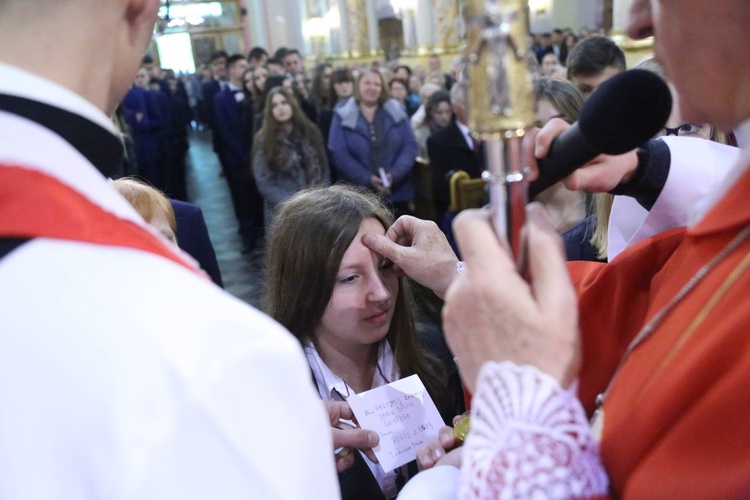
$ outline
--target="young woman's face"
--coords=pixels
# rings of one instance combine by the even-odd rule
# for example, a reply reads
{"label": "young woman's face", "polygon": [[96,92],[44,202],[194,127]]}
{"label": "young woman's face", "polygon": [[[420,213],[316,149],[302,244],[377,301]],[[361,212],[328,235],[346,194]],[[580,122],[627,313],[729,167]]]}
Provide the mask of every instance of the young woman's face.
{"label": "young woman's face", "polygon": [[353,83],[350,81],[343,81],[334,83],[334,90],[336,94],[339,99],[345,99],[351,97],[353,90]]}
{"label": "young woman's face", "polygon": [[452,110],[450,104],[447,102],[443,101],[438,103],[432,111],[431,116],[436,125],[440,127],[446,127],[450,123],[452,114]]}
{"label": "young woman's face", "polygon": [[548,98],[543,98],[535,103],[535,126],[542,127],[548,123],[553,118],[564,118],[564,116],[559,112],[554,104]]}
{"label": "young woman's face", "polygon": [[253,79],[256,91],[261,93],[265,89],[265,85],[268,74],[268,70],[263,67],[257,67],[253,73]]}
{"label": "young woman's face", "polygon": [[283,94],[277,93],[273,95],[271,102],[271,112],[274,119],[280,123],[286,123],[292,118],[293,112],[291,105]]}
{"label": "young woman's face", "polygon": [[249,92],[253,92],[253,83],[254,79],[253,72],[246,72],[243,77],[244,81],[244,85],[245,89]]}
{"label": "young woman's face", "polygon": [[331,76],[333,69],[330,67],[326,67],[323,71],[321,78],[321,87],[322,91],[327,92],[330,90]]}
{"label": "young woman's face", "polygon": [[363,221],[358,232],[343,257],[337,275],[332,295],[320,323],[315,332],[316,338],[330,344],[365,345],[372,345],[384,339],[389,331],[399,290],[399,283],[390,263],[363,245],[361,239],[364,234],[385,234],[385,229],[378,220],[369,217]]}

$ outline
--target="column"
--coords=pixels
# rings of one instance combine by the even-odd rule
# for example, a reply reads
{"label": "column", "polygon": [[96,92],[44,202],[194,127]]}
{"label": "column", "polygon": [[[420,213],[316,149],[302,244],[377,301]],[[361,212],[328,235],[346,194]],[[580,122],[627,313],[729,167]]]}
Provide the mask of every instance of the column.
{"label": "column", "polygon": [[345,15],[342,15],[342,35],[345,34],[346,43],[348,47],[348,55],[351,57],[360,57],[368,54],[369,50],[368,39],[368,28],[367,15],[365,9],[365,0],[341,0],[345,5]]}
{"label": "column", "polygon": [[632,0],[613,0],[613,20],[612,33],[620,33],[624,32],[628,24],[629,12]]}
{"label": "column", "polygon": [[416,6],[416,11],[413,15],[416,23],[416,45],[420,54],[426,53],[435,45],[435,31],[433,27],[433,22],[434,14],[430,0],[418,0]]}
{"label": "column", "polygon": [[367,42],[369,51],[369,55],[373,56],[377,55],[380,47],[378,21],[375,6],[376,2],[369,0],[365,0],[365,11],[367,31]]}
{"label": "column", "polygon": [[434,15],[433,22],[433,28],[435,36],[434,43],[435,50],[439,52],[458,47],[460,40],[459,38],[460,34],[458,28],[461,14],[459,9],[458,0],[431,0]]}
{"label": "column", "polygon": [[261,0],[247,0],[247,8],[248,14],[245,21],[245,29],[248,30],[250,41],[250,47],[256,46],[260,46],[270,50],[269,39],[266,30],[266,19],[267,13]]}

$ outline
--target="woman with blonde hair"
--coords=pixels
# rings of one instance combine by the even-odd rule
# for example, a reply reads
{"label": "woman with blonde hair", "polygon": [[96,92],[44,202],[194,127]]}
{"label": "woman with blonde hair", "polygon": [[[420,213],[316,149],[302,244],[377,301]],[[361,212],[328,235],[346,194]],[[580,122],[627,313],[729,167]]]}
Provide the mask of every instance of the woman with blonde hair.
{"label": "woman with blonde hair", "polygon": [[368,187],[392,204],[397,214],[409,213],[409,205],[416,193],[411,174],[417,154],[417,144],[406,112],[398,102],[390,98],[387,85],[381,73],[373,68],[361,72],[355,87],[355,96],[334,110],[334,116],[329,136],[328,148],[340,179],[356,185]]}

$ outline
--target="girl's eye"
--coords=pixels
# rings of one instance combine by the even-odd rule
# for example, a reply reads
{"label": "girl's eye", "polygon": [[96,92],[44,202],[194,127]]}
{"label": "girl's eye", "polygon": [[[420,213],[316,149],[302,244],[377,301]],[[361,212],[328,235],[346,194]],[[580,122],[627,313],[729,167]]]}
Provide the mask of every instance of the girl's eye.
{"label": "girl's eye", "polygon": [[339,277],[339,282],[342,283],[346,284],[355,282],[357,278],[357,275],[351,275],[340,278]]}
{"label": "girl's eye", "polygon": [[698,133],[701,131],[702,127],[694,124],[685,124],[680,127],[680,133],[687,134],[693,134]]}

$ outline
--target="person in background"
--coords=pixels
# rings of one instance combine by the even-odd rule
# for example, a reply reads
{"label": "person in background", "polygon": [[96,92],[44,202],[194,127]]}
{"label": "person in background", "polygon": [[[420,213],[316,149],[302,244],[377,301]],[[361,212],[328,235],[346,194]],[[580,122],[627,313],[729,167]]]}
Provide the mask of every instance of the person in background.
{"label": "person in background", "polygon": [[168,129],[168,143],[171,154],[168,168],[167,185],[166,193],[173,198],[183,201],[187,201],[186,170],[186,156],[189,148],[188,131],[191,121],[191,111],[187,97],[186,88],[181,81],[172,75],[168,75],[166,79],[170,92],[169,96],[170,122]]}
{"label": "person in background", "polygon": [[551,46],[551,51],[558,59],[559,63],[565,67],[568,56],[568,47],[564,39],[563,31],[559,28],[555,28],[552,33]]}
{"label": "person in background", "polygon": [[201,268],[205,271],[216,285],[223,288],[223,281],[213,245],[211,241],[201,208],[196,205],[178,200],[170,199],[169,201],[175,214],[177,243],[180,248],[196,260]]}
{"label": "person in background", "polygon": [[[319,112],[316,123],[321,133],[325,145],[328,144],[330,130],[333,117],[333,110],[348,100],[353,95],[354,85],[354,78],[350,69],[346,67],[339,67],[332,72],[330,80],[329,101],[331,105],[330,109]],[[330,150],[326,146],[326,152],[330,168],[331,180],[332,185],[338,180],[337,172],[330,154]]]}
{"label": "person in background", "polygon": [[418,156],[429,161],[429,152],[427,148],[427,141],[430,136],[440,130],[448,126],[451,122],[453,114],[451,103],[450,94],[446,91],[436,91],[429,99],[425,108],[425,118],[421,125],[415,130],[415,137],[419,146],[418,152]]}
{"label": "person in background", "polygon": [[431,83],[426,83],[419,89],[420,100],[421,104],[415,113],[410,118],[410,123],[413,129],[415,129],[424,121],[425,115],[425,107],[431,95],[443,88],[439,85]]}
{"label": "person in background", "polygon": [[130,203],[140,216],[167,240],[172,245],[177,246],[177,240],[176,236],[177,228],[174,210],[168,199],[162,192],[135,179],[129,178],[122,178],[112,181],[112,186]]}
{"label": "person in background", "polygon": [[442,76],[442,82],[434,82],[439,84],[446,90],[450,90],[453,84],[453,78],[449,74],[442,72],[442,65],[440,57],[436,55],[431,55],[428,60],[428,75],[427,81],[431,81],[429,78],[437,74]]}
{"label": "person in background", "polygon": [[557,56],[553,52],[549,52],[542,57],[542,61],[540,67],[540,72],[542,76],[550,76],[561,68],[560,62]]}
{"label": "person in background", "polygon": [[267,59],[266,64],[269,72],[269,76],[282,76],[287,74],[286,69],[283,60],[276,57],[271,58]]}
{"label": "person in background", "polygon": [[407,92],[407,84],[406,80],[395,77],[388,82],[388,87],[390,92],[391,98],[397,101],[401,106],[404,111],[410,116],[414,113],[409,113],[410,109],[407,109],[407,104],[406,100]]}
{"label": "person in background", "polygon": [[574,49],[569,55],[567,63],[568,73],[568,78],[586,98],[604,81],[626,70],[626,62],[624,52],[611,39],[600,36],[593,36],[575,45]]}
{"label": "person in background", "polygon": [[[568,260],[598,260],[597,251],[590,241],[596,224],[596,218],[591,216],[587,217],[586,204],[586,194],[581,191],[569,191],[562,182],[558,182],[536,196],[534,200],[544,204],[550,216],[550,221],[555,230],[562,234]],[[551,78],[539,78],[534,85],[535,115],[535,126],[542,127],[554,118],[560,118],[571,124],[577,121],[584,102],[583,96],[573,84],[567,81]]]}
{"label": "person in background", "polygon": [[148,85],[150,78],[146,69],[141,67],[137,72],[130,89],[123,100],[126,121],[130,129],[135,147],[138,169],[138,175],[153,185],[161,185],[164,177],[163,166],[163,149],[160,142],[160,134],[166,125],[164,118],[159,112],[156,96],[151,94]]}
{"label": "person in background", "polygon": [[333,115],[333,110],[337,107],[345,102],[353,95],[354,83],[354,78],[351,71],[345,67],[338,67],[331,74],[328,101],[330,104],[329,109],[323,111],[318,114],[317,124],[323,137],[325,145],[327,144]]}
{"label": "person in background", "polygon": [[248,64],[255,67],[265,65],[267,60],[269,56],[268,52],[262,47],[257,46],[252,48],[248,54],[247,60]]}
{"label": "person in background", "polygon": [[245,129],[246,122],[243,116],[243,102],[245,97],[244,84],[244,76],[247,64],[244,55],[236,54],[229,58],[228,63],[229,80],[226,88],[215,97],[214,101],[216,130],[220,138],[222,146],[220,153],[225,169],[226,178],[243,242],[243,253],[250,253],[255,247],[261,231],[263,218],[257,190],[251,181],[249,169],[249,151],[247,147],[247,137],[251,132]]}
{"label": "person in background", "polygon": [[407,82],[408,82],[412,74],[411,67],[404,65],[398,65],[395,69],[393,76],[395,78],[399,78]]}
{"label": "person in background", "polygon": [[422,102],[419,92],[423,84],[423,79],[418,75],[414,74],[410,76],[408,83],[408,91],[406,99],[407,101],[407,108],[412,110],[410,117],[418,110]]}
{"label": "person in background", "polygon": [[292,93],[283,87],[276,87],[267,94],[263,125],[256,136],[252,153],[252,170],[258,189],[264,200],[264,217],[266,228],[270,225],[279,204],[296,192],[308,187],[327,185],[330,181],[329,168],[324,144],[320,133],[315,125],[305,116]]}
{"label": "person in background", "polygon": [[[439,221],[445,220],[450,204],[450,177],[454,171],[463,170],[468,173],[471,178],[479,178],[484,168],[483,152],[481,144],[471,136],[467,124],[467,88],[465,83],[459,82],[451,89],[450,96],[453,119],[446,127],[429,136],[426,143],[432,169],[434,197]],[[445,231],[449,232],[449,227],[444,227]]]}
{"label": "person in background", "polygon": [[248,65],[243,75],[243,89],[244,97],[242,103],[242,116],[246,133],[243,141],[246,151],[250,151],[252,147],[254,118],[258,104],[259,97],[262,92],[262,87],[260,90],[255,86],[255,76],[256,70],[262,76],[263,85],[265,82],[265,74],[267,74],[267,69],[262,66],[256,67]]}
{"label": "person in background", "polygon": [[408,213],[410,203],[416,195],[411,173],[417,153],[417,144],[410,126],[408,117],[397,101],[390,99],[382,74],[376,70],[370,69],[362,72],[355,87],[355,95],[335,110],[330,132],[328,146],[340,179],[361,186],[369,187],[380,196],[389,200],[397,214]]}
{"label": "person in background", "polygon": [[[211,77],[207,80],[203,82],[203,95],[205,107],[204,112],[204,118],[206,122],[212,130],[212,140],[213,148],[219,158],[220,162],[222,162],[221,157],[219,153],[222,147],[221,140],[216,129],[214,102],[215,96],[226,87],[228,53],[221,51],[216,51],[211,56],[209,63],[209,68],[211,72]],[[222,171],[224,171],[224,167],[222,163]]]}
{"label": "person in background", "polygon": [[321,113],[330,110],[335,102],[330,100],[331,96],[331,76],[333,72],[333,68],[331,64],[325,63],[320,63],[314,69],[312,85],[309,97],[310,102],[316,110],[316,122]]}
{"label": "person in background", "polygon": [[160,157],[158,169],[159,175],[157,178],[148,178],[149,182],[158,189],[162,191],[167,192],[169,186],[173,183],[175,175],[170,169],[173,165],[173,160],[174,152],[171,147],[169,136],[172,122],[171,109],[169,99],[169,90],[166,94],[161,90],[160,81],[150,78],[148,83],[147,92],[147,96],[153,104],[153,112],[152,116],[156,116],[156,129],[154,129],[157,139],[160,152],[159,157]]}
{"label": "person in background", "polygon": [[287,74],[294,79],[299,74],[303,72],[304,67],[304,63],[301,56],[299,50],[295,49],[288,49],[282,58],[284,65]]}
{"label": "person in background", "polygon": [[293,82],[287,75],[269,75],[265,80],[264,90],[259,100],[259,106],[256,106],[256,113],[253,120],[253,136],[257,135],[258,131],[261,129],[263,122],[267,96],[271,90],[277,87],[282,87],[293,91]]}

